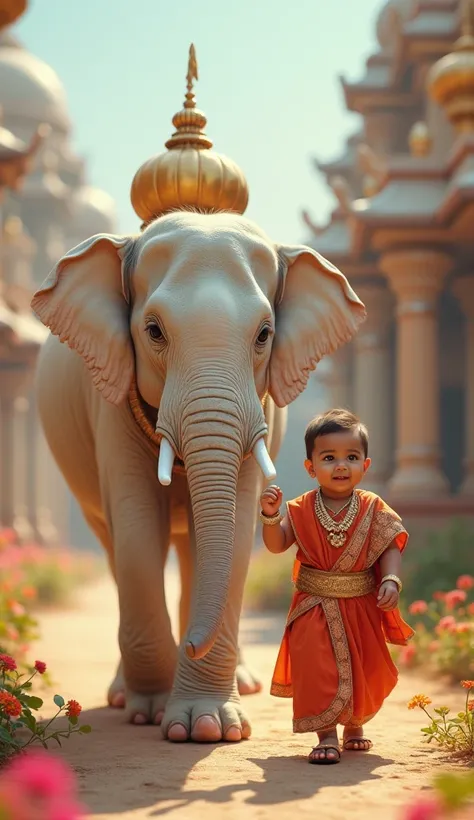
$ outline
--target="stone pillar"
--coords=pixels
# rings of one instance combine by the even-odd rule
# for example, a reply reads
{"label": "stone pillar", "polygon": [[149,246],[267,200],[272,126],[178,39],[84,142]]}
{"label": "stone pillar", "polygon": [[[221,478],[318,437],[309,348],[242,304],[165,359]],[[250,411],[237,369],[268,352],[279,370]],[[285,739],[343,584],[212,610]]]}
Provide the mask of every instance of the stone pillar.
{"label": "stone pillar", "polygon": [[448,483],[440,467],[439,371],[437,301],[447,275],[452,265],[452,259],[444,252],[419,248],[387,252],[381,257],[380,266],[388,280],[397,300],[396,320],[397,332],[396,428],[397,434],[396,471],[389,484],[390,496],[408,499],[434,498],[449,492]]}
{"label": "stone pillar", "polygon": [[352,344],[345,344],[332,355],[328,357],[328,366],[322,379],[328,393],[328,408],[350,408],[352,405],[352,395],[351,374]]}
{"label": "stone pillar", "polygon": [[[15,514],[14,507],[14,396],[3,393],[0,397],[0,521],[4,527],[13,527]],[[0,370],[0,379],[4,375]]]}
{"label": "stone pillar", "polygon": [[367,307],[367,319],[361,326],[354,339],[354,411],[368,427],[370,443],[369,447],[372,464],[363,485],[379,495],[384,494],[392,466],[392,428],[393,424],[392,367],[390,344],[390,333],[393,316],[393,297],[384,284],[375,282],[357,284],[357,294]]}
{"label": "stone pillar", "polygon": [[465,327],[465,443],[464,447],[465,459],[465,473],[463,482],[460,489],[460,494],[474,497],[474,275],[454,280],[453,291],[458,299],[466,320]]}
{"label": "stone pillar", "polygon": [[27,489],[30,466],[28,447],[27,431],[29,404],[28,399],[23,395],[15,397],[14,406],[14,522],[14,527],[21,542],[28,542],[33,540],[35,535],[32,524],[29,520],[29,512],[27,502]]}

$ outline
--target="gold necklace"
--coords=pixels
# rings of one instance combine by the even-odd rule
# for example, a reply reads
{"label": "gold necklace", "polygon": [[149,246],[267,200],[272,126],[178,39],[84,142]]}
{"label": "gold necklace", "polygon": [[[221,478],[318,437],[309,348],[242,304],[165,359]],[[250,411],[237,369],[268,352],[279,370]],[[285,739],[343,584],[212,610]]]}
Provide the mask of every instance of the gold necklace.
{"label": "gold necklace", "polygon": [[335,548],[340,548],[344,546],[347,536],[347,532],[357,516],[359,509],[359,499],[358,495],[355,491],[348,506],[348,510],[342,521],[336,523],[329,514],[323,502],[320,489],[317,491],[315,501],[315,512],[318,519],[324,529],[326,530],[328,543]]}
{"label": "gold necklace", "polygon": [[321,499],[324,506],[327,512],[333,517],[338,515],[352,503],[353,498],[353,494],[351,494],[351,495],[347,502],[340,508],[336,511],[334,510],[325,503],[323,499]]}

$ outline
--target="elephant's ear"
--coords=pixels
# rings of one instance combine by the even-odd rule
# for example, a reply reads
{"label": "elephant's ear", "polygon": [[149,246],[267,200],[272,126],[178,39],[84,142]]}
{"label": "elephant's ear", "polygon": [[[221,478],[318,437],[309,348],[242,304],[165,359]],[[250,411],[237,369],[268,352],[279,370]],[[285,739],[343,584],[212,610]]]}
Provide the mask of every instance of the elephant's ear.
{"label": "elephant's ear", "polygon": [[128,322],[128,307],[124,297],[121,270],[124,253],[133,240],[129,238],[103,234],[98,234],[76,246],[60,259],[33,297],[31,306],[43,324],[50,328],[52,333],[81,355],[91,372],[93,384],[110,403],[119,404],[128,392],[134,369],[134,359]]}
{"label": "elephant's ear", "polygon": [[317,252],[306,246],[281,246],[278,251],[284,278],[283,292],[280,303],[276,309],[276,333],[270,363],[270,393],[278,407],[284,407],[296,399],[306,386],[310,373],[325,354],[330,354],[353,337],[359,325],[366,317],[365,307],[340,271]]}

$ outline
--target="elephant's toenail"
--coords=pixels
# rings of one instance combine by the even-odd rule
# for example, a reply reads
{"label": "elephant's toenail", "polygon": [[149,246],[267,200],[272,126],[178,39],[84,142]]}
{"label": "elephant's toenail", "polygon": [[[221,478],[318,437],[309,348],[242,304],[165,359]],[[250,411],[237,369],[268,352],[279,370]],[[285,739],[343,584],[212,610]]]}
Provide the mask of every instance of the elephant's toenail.
{"label": "elephant's toenail", "polygon": [[137,725],[143,725],[147,723],[147,719],[145,715],[141,714],[137,714],[134,718],[134,723]]}

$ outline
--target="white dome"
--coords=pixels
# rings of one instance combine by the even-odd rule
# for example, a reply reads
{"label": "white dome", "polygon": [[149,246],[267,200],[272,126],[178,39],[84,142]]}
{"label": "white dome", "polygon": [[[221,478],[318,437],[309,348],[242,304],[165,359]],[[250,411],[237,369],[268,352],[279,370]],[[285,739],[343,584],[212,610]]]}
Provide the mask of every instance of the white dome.
{"label": "white dome", "polygon": [[62,84],[57,75],[50,66],[24,49],[17,40],[4,30],[0,34],[0,100],[6,125],[16,120],[30,121],[34,129],[39,123],[47,122],[54,130],[67,133],[70,127],[66,95]]}
{"label": "white dome", "polygon": [[113,233],[116,229],[116,212],[114,200],[105,192],[100,189],[89,186],[79,186],[74,193],[72,201],[73,215],[73,231],[76,236],[81,237],[80,241],[98,233]]}

